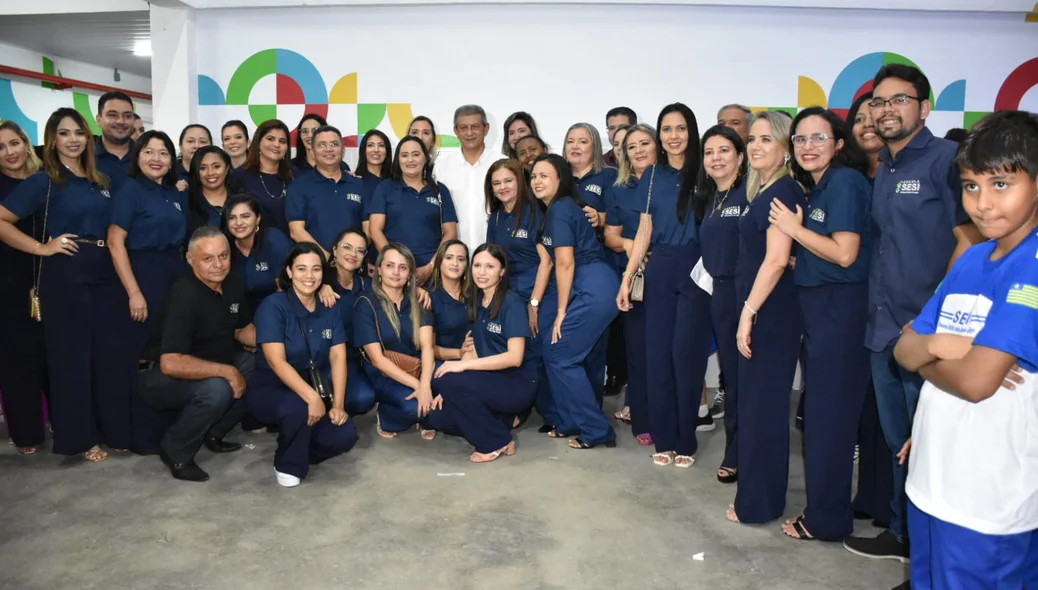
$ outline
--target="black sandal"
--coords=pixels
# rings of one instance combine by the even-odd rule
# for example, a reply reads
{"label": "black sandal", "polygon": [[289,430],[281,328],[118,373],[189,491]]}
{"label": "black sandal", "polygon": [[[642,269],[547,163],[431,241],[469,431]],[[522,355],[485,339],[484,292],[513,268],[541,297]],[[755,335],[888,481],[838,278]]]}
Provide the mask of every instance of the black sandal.
{"label": "black sandal", "polygon": [[805,541],[811,541],[816,540],[815,537],[811,536],[803,525],[804,516],[802,515],[790,522],[789,522],[797,536],[791,535],[783,529],[783,532],[786,536],[796,540]]}
{"label": "black sandal", "polygon": [[555,426],[550,424],[545,423],[538,429],[538,433],[546,434],[551,432],[555,430]]}
{"label": "black sandal", "polygon": [[[736,470],[725,466],[722,466],[718,468],[717,480],[722,483],[728,484],[737,482],[738,475]],[[721,474],[722,471],[724,475]]]}
{"label": "black sandal", "polygon": [[[577,437],[569,444],[570,449],[583,450],[592,449],[598,446],[604,446],[608,448],[616,448],[616,440],[605,441],[604,443],[592,444],[585,443],[581,438]],[[576,443],[576,445],[572,444],[572,443]]]}
{"label": "black sandal", "polygon": [[569,438],[572,434],[563,433],[554,428],[547,434],[547,437],[555,439],[562,439]]}

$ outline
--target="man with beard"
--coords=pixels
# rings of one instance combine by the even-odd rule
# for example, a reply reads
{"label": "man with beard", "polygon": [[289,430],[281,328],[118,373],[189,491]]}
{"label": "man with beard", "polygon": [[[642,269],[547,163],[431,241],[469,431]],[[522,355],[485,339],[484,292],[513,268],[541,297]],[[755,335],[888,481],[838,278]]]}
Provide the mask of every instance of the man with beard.
{"label": "man with beard", "polygon": [[896,455],[909,437],[923,379],[919,375],[900,368],[892,354],[903,327],[916,317],[941,282],[948,269],[965,249],[982,239],[961,205],[962,185],[954,162],[958,144],[935,137],[924,124],[931,110],[929,81],[917,68],[894,63],[883,67],[875,76],[873,98],[867,103],[880,136],[885,143],[875,181],[872,214],[878,234],[874,242],[870,275],[868,320],[865,345],[872,351],[871,366],[881,424],[894,466],[895,477],[890,528],[875,538],[848,538],[844,544],[849,551],[870,558],[908,561],[909,551],[905,518],[906,512],[905,478],[908,466],[900,464]]}
{"label": "man with beard", "polygon": [[102,129],[102,135],[96,138],[96,167],[110,179],[110,192],[114,193],[125,179],[130,165],[132,146],[131,138],[135,128],[135,119],[134,106],[131,98],[123,92],[111,91],[101,96],[98,102],[98,113],[95,120]]}

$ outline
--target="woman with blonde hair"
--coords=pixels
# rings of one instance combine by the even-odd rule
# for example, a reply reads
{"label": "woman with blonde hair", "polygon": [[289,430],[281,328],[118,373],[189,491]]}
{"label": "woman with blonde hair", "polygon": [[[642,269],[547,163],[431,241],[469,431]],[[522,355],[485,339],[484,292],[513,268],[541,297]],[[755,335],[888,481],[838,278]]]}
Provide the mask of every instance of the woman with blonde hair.
{"label": "woman with blonde hair", "polygon": [[[131,447],[130,395],[132,367],[127,368],[120,334],[110,326],[111,318],[127,313],[128,299],[117,277],[105,239],[110,218],[111,201],[108,178],[97,170],[95,162],[95,143],[85,118],[73,108],[60,108],[46,122],[42,170],[25,181],[0,205],[0,240],[19,251],[38,256],[32,302],[37,318],[47,317],[44,326],[51,397],[51,416],[55,434],[53,452],[66,455],[81,454],[90,463],[107,459],[107,453],[99,446],[102,441],[115,450],[123,450]],[[49,240],[38,240],[17,228],[16,223],[33,215],[42,218],[43,236],[55,236]]]}
{"label": "woman with blonde hair", "polygon": [[396,438],[397,434],[417,424],[434,409],[431,382],[435,365],[435,346],[431,315],[419,304],[415,257],[404,244],[390,243],[381,250],[369,293],[358,297],[354,308],[353,343],[362,349],[366,362],[364,368],[375,390],[378,402],[377,417],[377,434],[384,438]]}
{"label": "woman with blonde hair", "polygon": [[790,389],[799,356],[803,322],[790,262],[793,240],[768,221],[773,201],[778,201],[791,210],[807,208],[804,192],[792,175],[791,118],[781,112],[764,112],[757,115],[751,126],[747,147],[750,169],[746,183],[748,204],[739,221],[739,256],[735,277],[737,301],[743,302],[736,335],[739,353],[737,410],[739,423],[737,434],[738,486],[735,501],[726,513],[732,522],[763,523],[780,517],[784,512],[788,478]]}
{"label": "woman with blonde hair", "polygon": [[[45,438],[42,394],[46,389],[46,368],[42,326],[25,313],[26,295],[33,286],[35,263],[33,256],[0,243],[0,266],[3,270],[0,281],[0,322],[10,334],[19,334],[18,338],[0,338],[0,390],[3,394],[3,410],[10,438],[22,455],[34,454]],[[4,205],[7,197],[25,180],[37,172],[41,164],[26,133],[14,121],[2,121],[0,125],[0,205]],[[38,241],[43,240],[42,218],[34,215],[21,219],[15,227]]]}

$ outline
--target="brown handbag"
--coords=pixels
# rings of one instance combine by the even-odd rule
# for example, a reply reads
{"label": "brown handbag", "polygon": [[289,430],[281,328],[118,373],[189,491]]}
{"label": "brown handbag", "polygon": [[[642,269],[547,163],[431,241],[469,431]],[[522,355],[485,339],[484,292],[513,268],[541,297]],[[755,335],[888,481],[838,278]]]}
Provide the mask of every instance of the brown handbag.
{"label": "brown handbag", "polygon": [[[42,267],[43,257],[37,255],[34,266],[33,286],[30,290],[29,298],[30,300],[30,317],[38,322],[42,322],[42,308],[39,295],[40,291],[40,279],[42,272]],[[41,238],[46,241],[47,224],[49,213],[49,204],[53,181],[49,182],[45,203],[45,208]],[[35,229],[35,216],[33,219],[34,231]]]}
{"label": "brown handbag", "polygon": [[[646,245],[649,239],[649,235],[645,235],[643,241],[643,246],[640,257],[638,268],[632,276],[629,297],[631,301],[643,302],[644,298],[644,285],[645,281],[644,270],[644,260],[646,252]],[[646,209],[645,214],[649,215],[649,206],[651,203],[651,196],[654,177],[656,167],[654,164],[650,176],[650,182],[648,192]]]}
{"label": "brown handbag", "polygon": [[[421,359],[416,357],[386,349],[383,342],[377,311],[369,298],[365,296],[357,298],[367,301],[373,312],[380,346],[384,357],[406,373],[415,378],[420,380],[422,366]],[[362,347],[361,351],[367,363],[373,364],[364,352]]]}

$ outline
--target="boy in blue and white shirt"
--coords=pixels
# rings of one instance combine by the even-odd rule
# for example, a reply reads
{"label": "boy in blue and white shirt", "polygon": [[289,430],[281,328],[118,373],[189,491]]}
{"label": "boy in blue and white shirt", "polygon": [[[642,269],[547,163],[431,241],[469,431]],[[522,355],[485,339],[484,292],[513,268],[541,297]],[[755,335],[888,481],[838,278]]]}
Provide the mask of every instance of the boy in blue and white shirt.
{"label": "boy in blue and white shirt", "polygon": [[973,128],[957,154],[963,185],[963,207],[988,241],[971,247],[957,262],[918,317],[905,330],[895,349],[895,357],[906,370],[917,371],[926,381],[920,394],[910,441],[900,453],[903,461],[912,449],[906,489],[909,500],[908,523],[911,551],[912,589],[1038,589],[1038,116],[1021,112],[999,112],[985,118]]}

